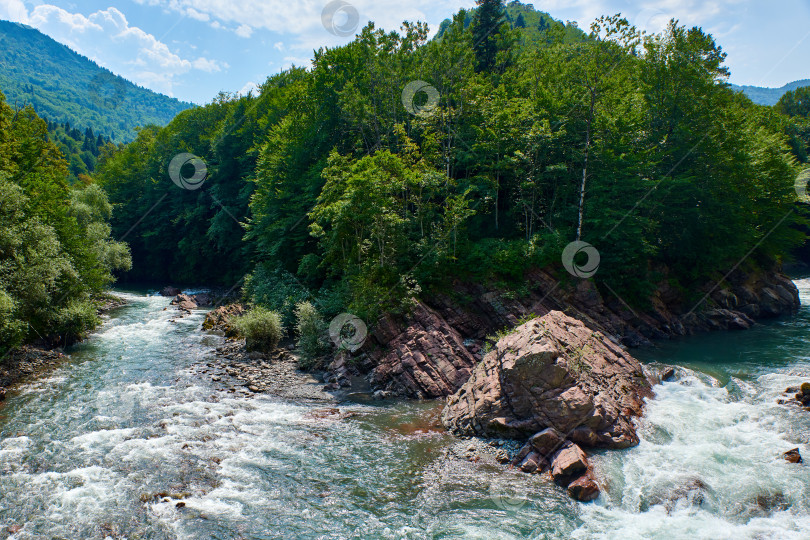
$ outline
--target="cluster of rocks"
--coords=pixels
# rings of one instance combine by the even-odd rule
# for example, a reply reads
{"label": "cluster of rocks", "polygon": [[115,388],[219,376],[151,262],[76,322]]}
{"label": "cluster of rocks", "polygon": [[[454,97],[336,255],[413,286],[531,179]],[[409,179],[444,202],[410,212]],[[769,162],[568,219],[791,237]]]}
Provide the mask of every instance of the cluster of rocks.
{"label": "cluster of rocks", "polygon": [[441,397],[454,393],[468,380],[474,366],[480,358],[466,348],[459,332],[453,328],[436,312],[422,303],[417,303],[413,308],[409,325],[403,330],[391,316],[384,317],[375,327],[374,337],[378,343],[386,343],[385,348],[370,348],[368,358],[374,366],[370,376],[371,383],[381,389],[405,396],[423,399]]}
{"label": "cluster of rocks", "polygon": [[785,395],[790,396],[786,399],[780,399],[777,401],[781,404],[792,403],[804,407],[805,410],[810,411],[810,382],[806,382],[797,387],[790,387],[785,390]]}
{"label": "cluster of rocks", "polygon": [[173,297],[178,295],[182,293],[181,289],[171,286],[166,286],[160,291],[160,295],[166,297]]}
{"label": "cluster of rocks", "polygon": [[175,296],[170,304],[176,306],[181,310],[185,312],[189,312],[200,307],[205,307],[213,305],[213,301],[211,296],[205,293],[202,293],[194,295],[187,295],[182,293]]}
{"label": "cluster of rocks", "polygon": [[111,294],[106,293],[104,294],[100,294],[94,297],[94,299],[99,315],[103,314],[111,310],[128,304],[127,300],[121,297]]}
{"label": "cluster of rocks", "polygon": [[571,496],[580,501],[591,501],[599,495],[599,488],[583,447],[602,448],[625,448],[639,443],[633,420],[642,414],[644,398],[652,396],[651,384],[641,365],[617,344],[579,321],[558,311],[552,311],[544,316],[531,320],[500,339],[474,370],[468,381],[453,395],[449,397],[442,413],[442,423],[457,436],[503,437],[527,441],[511,463],[527,473],[549,472],[557,483],[566,487]]}
{"label": "cluster of rocks", "polygon": [[26,378],[33,377],[52,370],[68,358],[60,350],[49,350],[26,345],[8,353],[0,362],[0,401],[5,400],[7,388]]}
{"label": "cluster of rocks", "polygon": [[235,329],[230,325],[230,321],[235,317],[243,315],[245,311],[244,306],[236,303],[218,307],[208,312],[202,326],[205,331],[217,331],[222,332],[228,338],[236,337],[237,333]]}
{"label": "cluster of rocks", "polygon": [[799,306],[798,290],[787,277],[778,272],[745,273],[737,269],[720,285],[708,282],[701,292],[707,296],[693,311],[694,302],[684,298],[683,292],[669,284],[666,269],[656,269],[664,277],[650,299],[651,308],[644,312],[632,311],[623,300],[611,294],[604,295],[589,280],[580,280],[573,286],[561,285],[550,271],[535,269],[525,275],[526,290],[519,295],[495,289],[488,283],[455,283],[450,293],[434,295],[424,301],[416,302],[407,316],[385,316],[374,324],[364,347],[357,352],[353,362],[377,389],[406,397],[421,398],[443,397],[455,393],[467,379],[491,342],[490,336],[506,328],[512,328],[528,318],[545,315],[555,309],[582,321],[589,327],[628,347],[647,345],[654,339],[664,339],[704,331],[750,328],[756,319],[774,317],[795,312]]}
{"label": "cluster of rocks", "polygon": [[[351,379],[353,374],[348,361],[350,357],[347,351],[343,350],[337,353],[324,375],[325,390],[332,391],[336,391],[344,388],[351,387]],[[375,394],[375,399],[383,399],[390,397],[390,393],[379,390]]]}
{"label": "cluster of rocks", "polygon": [[221,391],[246,396],[265,393],[288,399],[320,401],[332,401],[334,397],[324,391],[318,381],[310,375],[298,371],[298,359],[286,349],[279,349],[270,354],[246,351],[244,340],[228,340],[217,349],[214,357],[205,363],[195,367],[196,372],[211,379]]}
{"label": "cluster of rocks", "polygon": [[540,473],[548,471],[556,483],[567,488],[568,494],[574,499],[585,502],[592,501],[599,496],[600,490],[585,451],[577,444],[567,440],[565,436],[553,428],[547,428],[531,437],[513,460],[512,465],[527,473]]}

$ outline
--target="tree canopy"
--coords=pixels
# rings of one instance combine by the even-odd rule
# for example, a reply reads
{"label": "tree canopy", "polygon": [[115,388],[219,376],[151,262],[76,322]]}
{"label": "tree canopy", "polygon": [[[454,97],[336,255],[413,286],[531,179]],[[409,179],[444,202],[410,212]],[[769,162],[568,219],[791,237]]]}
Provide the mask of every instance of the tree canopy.
{"label": "tree canopy", "polygon": [[[639,305],[663,279],[688,296],[744,259],[751,266],[772,266],[805,237],[790,225],[801,219],[792,183],[799,169],[786,121],[769,108],[758,106],[728,86],[723,52],[709,33],[672,22],[662,34],[643,35],[619,16],[599,18],[588,35],[572,41],[563,26],[547,25],[543,40],[530,45],[506,25],[480,39],[486,25],[500,21],[501,2],[482,1],[474,16],[462,10],[432,41],[424,24],[404,23],[401,32],[387,32],[369,24],[349,45],[317,50],[311,70],[294,68],[269,78],[254,96],[221,95],[207,106],[183,112],[167,128],[142,128],[133,144],[102,151],[97,177],[119,209],[112,219],[116,236],[129,232],[137,276],[236,285],[243,283],[251,300],[288,314],[302,301],[313,301],[325,315],[347,309],[369,317],[408,305],[407,299],[451,286],[454,279],[479,280],[517,293],[529,286],[522,278],[527,269],[538,266],[559,268],[564,246],[578,238],[599,250],[602,263],[593,282]],[[197,155],[207,164],[208,178],[199,191],[179,190],[167,176],[168,163],[181,151]],[[521,10],[527,27],[534,20]]]}
{"label": "tree canopy", "polygon": [[17,112],[6,104],[4,96],[0,92],[0,353],[27,340],[42,339],[55,344],[66,344],[78,338],[98,322],[91,295],[105,290],[113,280],[113,271],[130,269],[131,261],[127,246],[112,239],[108,221],[113,209],[104,190],[92,183],[73,186],[69,183],[69,165],[56,144],[49,139],[47,123],[38,117],[30,107]]}

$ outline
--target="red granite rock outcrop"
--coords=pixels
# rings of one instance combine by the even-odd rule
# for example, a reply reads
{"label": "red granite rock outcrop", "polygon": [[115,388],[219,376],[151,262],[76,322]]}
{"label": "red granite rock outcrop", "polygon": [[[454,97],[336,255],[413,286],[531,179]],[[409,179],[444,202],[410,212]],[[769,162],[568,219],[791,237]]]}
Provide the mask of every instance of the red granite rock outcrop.
{"label": "red granite rock outcrop", "polygon": [[607,289],[604,296],[592,281],[581,280],[572,285],[562,285],[547,271],[536,269],[525,274],[526,291],[518,295],[480,283],[456,283],[451,294],[437,294],[417,304],[410,315],[405,317],[386,316],[376,324],[371,337],[359,353],[360,372],[370,373],[370,380],[377,389],[420,398],[445,396],[455,392],[478,361],[490,335],[507,328],[513,328],[528,317],[545,315],[553,310],[562,311],[617,342],[630,347],[646,344],[653,340],[712,330],[746,329],[754,323],[754,319],[793,313],[799,306],[798,291],[790,280],[777,272],[752,274],[736,271],[718,286],[712,283],[704,287],[705,300],[692,310],[696,302],[687,303],[665,278],[651,297],[651,308],[645,312],[633,310]]}
{"label": "red granite rock outcrop", "polygon": [[593,447],[624,448],[638,443],[633,418],[642,414],[643,399],[652,395],[651,385],[640,364],[621,347],[599,332],[592,331],[581,322],[560,312],[555,311],[521,325],[513,332],[499,340],[492,351],[487,354],[458,392],[449,398],[442,415],[443,424],[455,434],[494,437],[527,438],[548,428],[552,428],[577,443]]}
{"label": "red granite rock outcrop", "polygon": [[390,317],[384,318],[375,330],[374,337],[377,342],[386,344],[386,348],[377,348],[369,353],[369,358],[374,366],[370,378],[374,385],[399,394],[421,398],[431,398],[442,397],[453,393],[467,381],[478,359],[467,349],[459,332],[452,327],[435,311],[420,302],[414,307],[408,325],[403,329]]}

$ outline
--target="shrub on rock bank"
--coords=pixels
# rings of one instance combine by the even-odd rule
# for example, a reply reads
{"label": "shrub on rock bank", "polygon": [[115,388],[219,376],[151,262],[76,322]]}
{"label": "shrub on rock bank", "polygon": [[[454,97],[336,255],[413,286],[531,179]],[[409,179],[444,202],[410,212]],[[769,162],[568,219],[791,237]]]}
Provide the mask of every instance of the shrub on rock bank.
{"label": "shrub on rock bank", "polygon": [[316,308],[309,302],[300,302],[295,307],[296,329],[298,340],[296,345],[300,352],[301,356],[299,363],[302,369],[312,369],[317,364],[317,360],[328,352],[330,348],[327,339],[328,328],[323,318]]}
{"label": "shrub on rock bank", "polygon": [[260,307],[254,307],[240,317],[231,319],[230,323],[246,341],[246,347],[250,351],[270,352],[276,348],[284,333],[279,313]]}

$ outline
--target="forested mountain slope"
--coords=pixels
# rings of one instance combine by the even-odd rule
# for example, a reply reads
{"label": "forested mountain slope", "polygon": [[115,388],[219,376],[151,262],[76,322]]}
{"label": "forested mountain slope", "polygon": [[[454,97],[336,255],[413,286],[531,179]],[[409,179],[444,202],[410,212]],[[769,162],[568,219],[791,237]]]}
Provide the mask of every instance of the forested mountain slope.
{"label": "forested mountain slope", "polygon": [[754,86],[742,86],[732,85],[733,89],[744,93],[754,102],[761,105],[771,106],[776,105],[780,98],[788,92],[803,87],[810,87],[810,78],[789,83],[780,88],[770,88]]}
{"label": "forested mountain slope", "polygon": [[114,74],[31,27],[6,21],[0,21],[0,90],[5,94],[7,103],[14,108],[32,105],[39,115],[53,122],[66,123],[81,130],[92,128],[96,134],[118,142],[128,142],[135,138],[134,127],[152,124],[165,125],[181,111],[191,108],[193,104],[182,102],[140,87]]}

